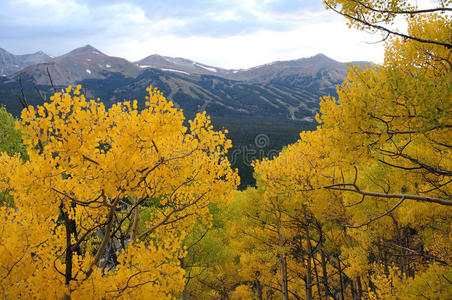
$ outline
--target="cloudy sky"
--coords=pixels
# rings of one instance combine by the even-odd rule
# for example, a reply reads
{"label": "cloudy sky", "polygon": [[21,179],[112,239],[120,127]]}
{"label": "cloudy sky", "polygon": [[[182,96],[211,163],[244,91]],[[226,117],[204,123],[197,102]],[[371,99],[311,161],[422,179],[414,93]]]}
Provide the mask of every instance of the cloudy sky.
{"label": "cloudy sky", "polygon": [[381,36],[349,29],[345,24],[344,18],[330,11],[326,11],[321,0],[0,0],[0,47],[15,54],[24,54],[41,50],[53,56],[61,55],[75,48],[90,44],[109,55],[118,56],[135,61],[152,54],[184,57],[208,64],[228,68],[246,68],[273,61],[293,59],[311,56],[321,53],[340,61],[363,60],[381,62],[383,58],[383,44],[370,44],[379,40]]}

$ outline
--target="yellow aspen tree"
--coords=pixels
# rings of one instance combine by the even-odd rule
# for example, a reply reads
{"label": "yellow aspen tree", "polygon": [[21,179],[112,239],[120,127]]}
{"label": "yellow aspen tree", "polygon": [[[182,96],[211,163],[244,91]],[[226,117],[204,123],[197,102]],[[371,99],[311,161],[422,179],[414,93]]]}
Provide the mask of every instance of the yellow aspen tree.
{"label": "yellow aspen tree", "polygon": [[5,175],[1,188],[9,190],[14,199],[14,208],[2,207],[1,227],[1,256],[0,283],[2,295],[7,298],[63,298],[68,299],[105,298],[135,298],[140,297],[171,298],[180,293],[183,287],[184,273],[178,258],[184,256],[183,240],[198,219],[210,220],[208,205],[214,202],[221,205],[238,183],[238,176],[231,169],[225,153],[232,146],[222,131],[214,131],[208,116],[199,114],[185,126],[183,113],[155,89],[149,88],[144,111],[137,111],[137,101],[118,103],[107,109],[97,100],[87,100],[80,92],[81,86],[54,94],[49,102],[43,105],[24,109],[18,126],[23,133],[29,160],[23,163],[18,163],[18,158],[1,155],[0,172]]}
{"label": "yellow aspen tree", "polygon": [[452,0],[440,0],[430,3],[431,7],[419,7],[417,1],[397,0],[322,0],[326,8],[342,15],[346,18],[349,26],[362,30],[366,30],[374,32],[380,32],[385,35],[384,40],[391,36],[426,44],[442,46],[451,49],[452,45],[452,40],[433,36],[426,36],[412,31],[405,32],[396,27],[396,21],[405,18],[411,18],[417,16],[423,16],[437,13],[447,17],[452,10]]}
{"label": "yellow aspen tree", "polygon": [[[255,169],[264,193],[262,199],[271,203],[272,199],[278,199],[280,210],[285,217],[284,227],[287,232],[288,264],[288,278],[293,278],[290,291],[305,299],[335,295],[330,288],[335,285],[328,274],[328,267],[326,261],[326,256],[339,260],[337,251],[327,251],[327,239],[328,234],[336,237],[341,235],[340,228],[336,229],[330,225],[345,218],[343,205],[337,192],[323,189],[324,185],[334,183],[335,167],[325,157],[326,153],[321,143],[320,135],[316,132],[302,132],[299,141],[283,150],[277,158],[270,160],[266,159],[255,163]],[[339,268],[341,276],[344,274],[339,262],[332,266]],[[298,277],[303,282],[297,286]],[[275,213],[279,209],[272,209]],[[269,204],[260,204],[261,207]],[[325,227],[327,223],[331,224]]]}
{"label": "yellow aspen tree", "polygon": [[[388,275],[390,267],[397,267],[396,275],[407,280],[428,274],[434,265],[424,260],[429,259],[440,267],[436,268],[448,273],[451,255],[441,255],[451,247],[450,231],[452,196],[452,154],[450,142],[452,125],[450,116],[452,112],[450,48],[432,43],[422,43],[413,39],[391,38],[387,42],[384,65],[360,69],[356,67],[350,69],[347,79],[338,90],[338,98],[328,97],[323,99],[318,119],[321,124],[319,132],[324,135],[324,145],[329,151],[329,156],[346,176],[323,188],[343,192],[344,203],[350,207],[347,211],[351,217],[349,234],[355,239],[354,245],[343,253],[349,258],[354,258],[350,271],[357,271],[370,262],[364,257],[372,257],[380,265],[369,270],[383,268]],[[437,14],[415,16],[409,20],[408,33],[413,36],[421,36],[426,39],[450,42],[452,25],[450,17]],[[401,289],[392,291],[397,298],[405,292]]]}

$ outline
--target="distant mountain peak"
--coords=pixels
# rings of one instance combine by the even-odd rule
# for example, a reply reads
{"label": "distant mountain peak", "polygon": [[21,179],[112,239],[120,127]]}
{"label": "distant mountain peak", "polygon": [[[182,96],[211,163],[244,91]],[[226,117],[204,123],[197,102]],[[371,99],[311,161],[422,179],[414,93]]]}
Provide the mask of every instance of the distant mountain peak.
{"label": "distant mountain peak", "polygon": [[315,55],[309,57],[301,58],[295,61],[307,61],[324,62],[336,63],[338,62],[334,59],[333,59],[322,53],[319,53]]}
{"label": "distant mountain peak", "polygon": [[5,53],[9,53],[9,54],[11,53],[6,50],[0,47],[0,52]]}
{"label": "distant mountain peak", "polygon": [[93,50],[97,50],[96,51],[98,50],[91,45],[89,44],[84,45],[86,46],[79,47],[79,49]]}
{"label": "distant mountain peak", "polygon": [[69,54],[83,54],[88,53],[102,55],[106,55],[100,51],[92,46],[88,44],[82,47],[77,48],[68,53]]}
{"label": "distant mountain peak", "polygon": [[51,60],[51,57],[41,51],[31,54],[15,55],[1,48],[0,49],[0,75],[5,76],[13,74],[29,66],[36,64],[47,62]]}
{"label": "distant mountain peak", "polygon": [[312,56],[312,58],[329,58],[329,57],[322,53],[318,53],[318,54]]}
{"label": "distant mountain peak", "polygon": [[196,63],[196,62],[189,59],[178,57],[174,57],[164,56],[165,60],[169,61],[169,62],[181,65],[192,65]]}

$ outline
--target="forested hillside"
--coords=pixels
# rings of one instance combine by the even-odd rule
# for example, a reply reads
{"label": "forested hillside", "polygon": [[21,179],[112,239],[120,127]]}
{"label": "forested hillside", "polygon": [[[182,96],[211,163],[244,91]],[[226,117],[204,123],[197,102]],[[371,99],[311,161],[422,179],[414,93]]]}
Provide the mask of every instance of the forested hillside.
{"label": "forested hillside", "polygon": [[[85,96],[81,85],[56,92],[44,105],[24,105],[20,119],[15,120],[4,109],[0,110],[0,216],[0,296],[6,299],[167,299],[452,299],[452,87],[452,25],[450,0],[442,0],[436,8],[422,10],[403,1],[380,1],[324,0],[326,7],[344,16],[351,27],[385,33],[385,62],[377,66],[351,66],[345,81],[337,88],[337,96],[326,96],[321,99],[317,130],[300,132],[298,141],[286,147],[279,155],[253,161],[257,186],[238,192],[239,178],[226,154],[233,144],[227,138],[227,129],[215,129],[205,111],[188,117],[156,88],[148,87],[142,103],[134,101],[116,103],[109,106]],[[391,26],[397,16],[408,16],[408,32],[394,31]]]}

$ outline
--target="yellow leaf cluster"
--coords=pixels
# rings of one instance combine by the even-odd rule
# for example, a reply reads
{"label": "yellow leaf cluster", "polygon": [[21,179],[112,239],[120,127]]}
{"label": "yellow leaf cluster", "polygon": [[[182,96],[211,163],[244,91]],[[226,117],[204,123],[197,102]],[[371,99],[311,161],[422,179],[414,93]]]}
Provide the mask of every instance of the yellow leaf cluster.
{"label": "yellow leaf cluster", "polygon": [[237,172],[232,171],[225,154],[232,144],[222,131],[214,131],[208,116],[199,114],[185,126],[184,114],[155,89],[149,87],[145,110],[138,111],[137,101],[118,103],[107,109],[100,101],[86,99],[79,86],[69,87],[63,91],[56,93],[43,106],[29,107],[23,110],[20,123],[16,126],[23,132],[29,160],[21,162],[17,156],[12,157],[2,154],[0,158],[0,189],[8,191],[13,198],[15,208],[1,207],[0,240],[2,298],[50,298],[98,299],[151,297],[161,299],[174,297],[182,290],[184,273],[177,258],[185,256],[182,244],[185,237],[199,218],[210,220],[209,204],[213,203],[224,204],[229,194],[238,184]]}

